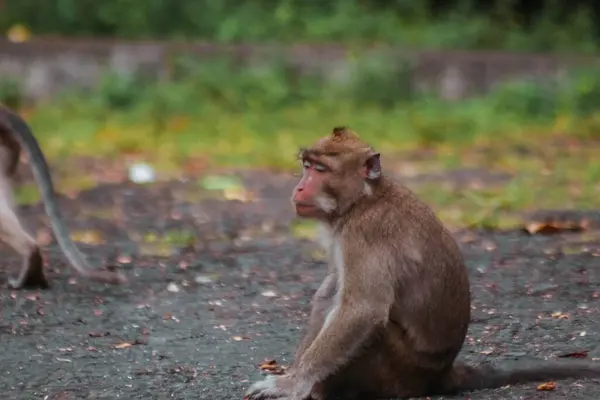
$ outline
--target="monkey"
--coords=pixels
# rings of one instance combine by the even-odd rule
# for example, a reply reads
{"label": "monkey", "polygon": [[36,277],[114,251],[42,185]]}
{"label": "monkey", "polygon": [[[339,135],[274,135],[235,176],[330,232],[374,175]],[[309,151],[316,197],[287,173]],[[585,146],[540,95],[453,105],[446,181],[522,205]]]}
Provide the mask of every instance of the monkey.
{"label": "monkey", "polygon": [[22,147],[27,151],[35,180],[39,186],[46,212],[50,219],[53,231],[60,246],[73,268],[83,277],[95,281],[116,284],[123,284],[127,282],[127,278],[120,273],[104,270],[95,270],[90,267],[71,239],[63,218],[56,202],[54,185],[50,174],[48,165],[40,147],[29,126],[21,116],[4,105],[0,105],[0,240],[8,245],[22,257],[20,273],[16,278],[8,278],[8,288],[17,289],[37,288],[46,289],[50,286],[44,271],[40,247],[33,237],[26,232],[17,215],[13,197],[12,184],[20,158]]}
{"label": "monkey", "polygon": [[462,253],[455,239],[430,207],[409,189],[383,173],[380,154],[348,127],[334,127],[331,133],[298,152],[303,172],[290,197],[297,217],[318,221],[325,235],[322,243],[328,254],[328,268],[326,277],[313,296],[308,328],[296,350],[293,363],[286,373],[255,382],[244,392],[247,400],[271,399],[300,400],[409,398],[442,395],[455,395],[471,391],[537,381],[572,378],[600,378],[599,364],[581,362],[561,363],[546,362],[541,365],[504,370],[492,367],[471,365],[455,360],[462,348],[470,321],[471,298],[469,277]]}

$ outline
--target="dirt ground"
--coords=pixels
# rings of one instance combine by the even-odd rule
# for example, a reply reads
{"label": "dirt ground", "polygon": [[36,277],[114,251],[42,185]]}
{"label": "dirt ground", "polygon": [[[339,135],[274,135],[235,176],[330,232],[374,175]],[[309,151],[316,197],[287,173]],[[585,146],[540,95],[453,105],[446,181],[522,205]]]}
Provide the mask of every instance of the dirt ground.
{"label": "dirt ground", "polygon": [[[245,388],[264,373],[256,366],[265,359],[274,359],[286,366],[305,326],[311,296],[324,276],[324,265],[311,241],[292,236],[289,227],[293,217],[287,201],[294,180],[289,176],[270,176],[249,173],[243,176],[248,186],[259,198],[252,202],[214,199],[199,190],[197,182],[174,182],[145,186],[129,184],[101,185],[72,199],[61,197],[62,210],[69,211],[68,223],[73,231],[93,230],[100,234],[97,245],[79,244],[95,265],[116,266],[131,279],[131,285],[120,287],[78,282],[54,243],[45,247],[51,290],[15,292],[5,288],[5,275],[16,274],[20,259],[2,247],[2,280],[0,322],[1,373],[0,390],[3,399],[242,399]],[[461,357],[472,362],[490,362],[503,366],[535,359],[552,358],[570,353],[587,352],[587,359],[600,357],[600,315],[598,305],[600,269],[600,240],[592,233],[531,236],[521,232],[494,233],[463,231],[456,233],[469,265],[473,296],[473,316],[468,339]],[[536,384],[470,393],[453,399],[600,399],[599,382],[563,381],[552,391],[536,391]],[[20,209],[28,227],[42,239],[47,221],[40,204]],[[166,232],[186,233],[170,247],[159,237]]]}

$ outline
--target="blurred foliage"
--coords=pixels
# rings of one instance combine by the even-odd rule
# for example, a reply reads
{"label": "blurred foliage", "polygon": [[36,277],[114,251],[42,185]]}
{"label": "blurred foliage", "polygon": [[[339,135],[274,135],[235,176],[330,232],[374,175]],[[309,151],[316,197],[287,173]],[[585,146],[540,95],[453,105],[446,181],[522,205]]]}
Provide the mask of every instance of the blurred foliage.
{"label": "blurred foliage", "polygon": [[23,94],[20,82],[15,78],[9,77],[0,78],[0,103],[4,104],[9,107],[17,109],[22,105]]}
{"label": "blurred foliage", "polygon": [[[195,61],[189,58],[177,61],[170,80],[152,80],[142,76],[106,74],[92,90],[67,90],[52,100],[21,110],[31,124],[44,152],[56,167],[64,168],[74,186],[94,185],[100,178],[68,165],[72,156],[99,157],[109,173],[112,165],[125,165],[140,161],[151,164],[162,177],[202,177],[208,166],[264,167],[282,170],[297,168],[297,149],[328,133],[333,126],[348,125],[386,156],[386,169],[410,176],[417,172],[447,172],[457,168],[484,168],[517,176],[511,183],[488,186],[484,180],[467,188],[453,187],[443,179],[433,182],[414,180],[416,191],[437,208],[444,221],[458,225],[503,226],[516,220],[509,218],[516,210],[544,207],[598,207],[600,160],[597,156],[600,138],[600,75],[592,67],[544,79],[526,79],[498,85],[489,94],[460,101],[448,101],[412,86],[410,63],[401,59],[394,62],[383,56],[368,58],[357,58],[322,75],[313,71],[300,73],[282,61],[272,63],[270,58],[247,69],[225,59]],[[202,187],[221,190],[232,199],[247,197],[231,183],[209,177],[199,182]],[[61,179],[60,191],[72,190],[70,186]],[[21,91],[0,89],[0,96]],[[18,196],[22,201],[32,192]],[[408,153],[417,157],[394,156]]]}
{"label": "blurred foliage", "polygon": [[[355,58],[345,65],[323,73],[296,71],[283,61],[245,67],[225,59],[194,61],[185,57],[176,63],[171,79],[158,81],[133,75],[107,74],[91,92],[67,90],[33,114],[32,123],[45,127],[37,133],[43,142],[46,133],[53,141],[43,145],[71,152],[88,148],[92,154],[114,154],[146,151],[159,143],[162,154],[183,155],[202,151],[212,158],[227,163],[256,163],[281,166],[294,163],[293,151],[297,146],[339,124],[352,126],[368,139],[388,148],[454,146],[494,141],[527,141],[538,132],[545,134],[559,131],[583,138],[600,137],[600,76],[595,69],[582,69],[542,80],[530,79],[501,84],[486,95],[473,97],[460,101],[447,101],[430,92],[418,91],[412,85],[410,62],[401,60],[394,63],[383,54],[381,57]],[[66,117],[78,132],[63,133]],[[13,92],[0,90],[1,97]]]}
{"label": "blurred foliage", "polygon": [[0,14],[0,29],[6,32],[16,24],[23,24],[39,35],[83,36],[133,38],[160,38],[202,40],[221,42],[310,41],[339,41],[359,43],[387,42],[396,44],[432,48],[499,49],[544,51],[593,52],[598,49],[598,25],[594,19],[593,2],[577,3],[553,0],[543,2],[543,6],[529,7],[526,18],[516,1],[492,1],[485,7],[475,0],[458,0],[447,3],[453,6],[440,7],[439,1],[398,0],[387,2],[378,2],[359,0],[341,0],[324,2],[295,0],[252,1],[248,0],[106,0],[101,2],[89,0],[21,0],[3,2]]}

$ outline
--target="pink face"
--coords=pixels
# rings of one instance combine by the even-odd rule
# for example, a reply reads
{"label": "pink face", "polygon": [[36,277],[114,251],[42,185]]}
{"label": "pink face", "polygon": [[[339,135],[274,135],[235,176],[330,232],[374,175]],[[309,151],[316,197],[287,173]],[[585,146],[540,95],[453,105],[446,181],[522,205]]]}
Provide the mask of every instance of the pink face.
{"label": "pink face", "polygon": [[310,218],[319,218],[325,212],[319,199],[322,197],[322,187],[325,179],[330,172],[329,168],[323,164],[308,158],[303,158],[303,171],[301,179],[293,190],[292,201],[295,207],[296,213],[299,217]]}
{"label": "pink face", "polygon": [[[339,199],[323,191],[325,184],[331,183],[332,175],[336,173],[332,168],[343,169],[344,165],[337,165],[334,160],[329,158],[335,156],[317,156],[312,152],[309,151],[302,154],[302,158],[303,172],[300,180],[294,189],[291,200],[295,207],[297,216],[307,218],[325,220],[339,209],[344,204],[338,203]],[[381,170],[379,162],[379,154],[375,153],[368,156],[360,168],[360,172],[358,185],[354,185],[356,191],[364,190],[365,194],[368,193],[368,182],[372,182],[381,176]],[[322,161],[327,158],[327,163]],[[346,185],[350,187],[352,191],[352,185]],[[337,166],[332,167],[331,163]]]}

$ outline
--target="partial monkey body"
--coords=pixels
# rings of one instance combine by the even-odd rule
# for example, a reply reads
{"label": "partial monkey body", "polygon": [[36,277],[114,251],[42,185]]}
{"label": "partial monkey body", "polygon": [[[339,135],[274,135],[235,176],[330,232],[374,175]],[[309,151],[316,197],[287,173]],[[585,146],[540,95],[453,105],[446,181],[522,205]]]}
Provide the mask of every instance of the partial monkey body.
{"label": "partial monkey body", "polygon": [[327,235],[323,242],[329,254],[328,275],[313,297],[307,332],[296,350],[294,364],[287,375],[267,378],[252,385],[246,392],[246,399],[322,400],[338,398],[362,399],[406,398],[459,393],[466,391],[550,379],[600,377],[600,365],[583,362],[561,363],[543,363],[536,367],[504,371],[461,364],[455,360],[463,345],[470,318],[470,290],[467,270],[458,244],[429,207],[408,189],[383,175],[379,153],[348,129],[340,127],[300,153],[303,175],[293,192],[291,200],[298,216],[319,221]]}
{"label": "partial monkey body", "polygon": [[39,246],[32,236],[25,231],[16,213],[16,208],[13,201],[12,180],[16,172],[22,148],[27,151],[35,179],[40,189],[46,212],[49,216],[54,233],[61,248],[72,266],[82,277],[96,281],[115,284],[127,283],[127,279],[121,273],[104,270],[94,270],[83,257],[72,241],[57,204],[53,184],[45,158],[38,144],[29,127],[21,117],[6,107],[0,105],[0,241],[6,243],[20,255],[23,260],[18,278],[9,279],[9,286],[14,289],[33,288],[48,288],[49,284],[45,275]]}

